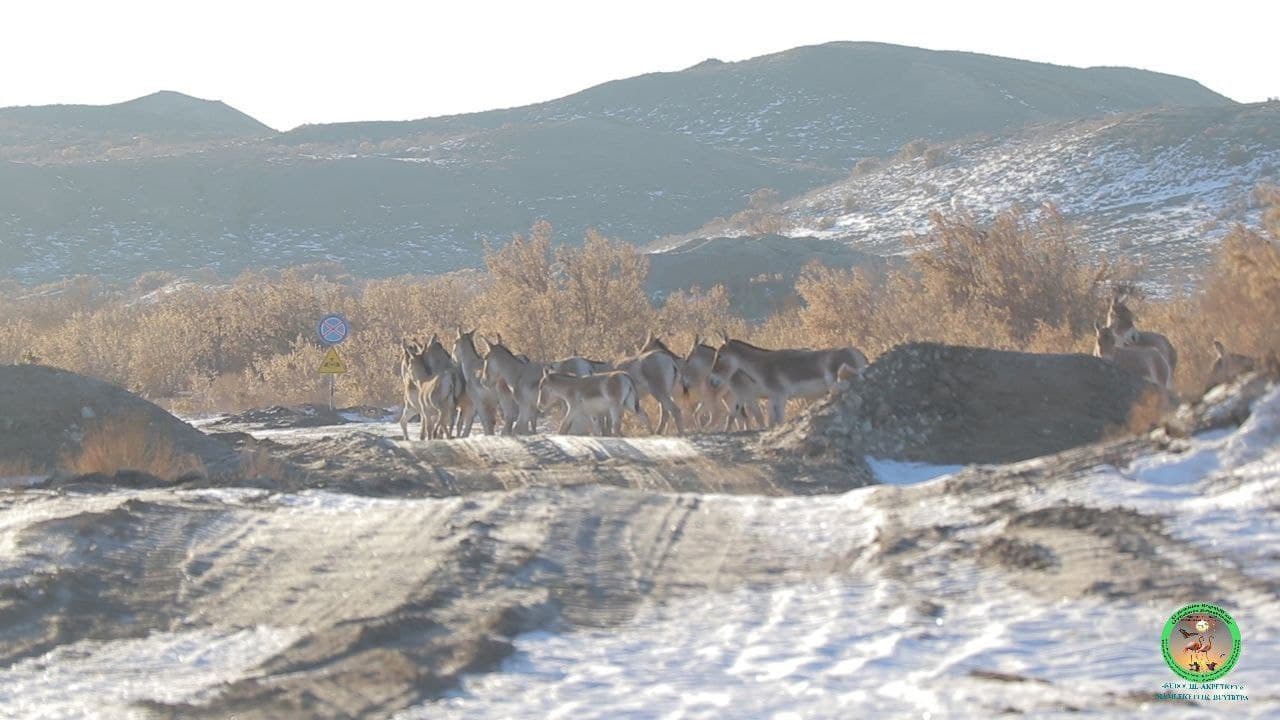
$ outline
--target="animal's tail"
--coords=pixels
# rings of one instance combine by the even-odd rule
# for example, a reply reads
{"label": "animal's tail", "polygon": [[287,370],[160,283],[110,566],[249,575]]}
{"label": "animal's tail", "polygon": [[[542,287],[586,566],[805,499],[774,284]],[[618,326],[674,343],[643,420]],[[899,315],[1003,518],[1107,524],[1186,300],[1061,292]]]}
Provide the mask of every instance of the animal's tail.
{"label": "animal's tail", "polygon": [[624,373],[622,377],[624,378],[624,392],[622,406],[628,411],[634,414],[638,414],[641,410],[639,396],[634,379],[629,374]]}

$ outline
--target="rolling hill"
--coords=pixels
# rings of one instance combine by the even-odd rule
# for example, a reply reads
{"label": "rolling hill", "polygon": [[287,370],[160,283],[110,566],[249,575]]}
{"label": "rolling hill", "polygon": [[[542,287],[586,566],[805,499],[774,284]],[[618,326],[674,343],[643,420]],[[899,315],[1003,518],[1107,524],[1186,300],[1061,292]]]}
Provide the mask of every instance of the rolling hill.
{"label": "rolling hill", "polygon": [[683,233],[742,208],[749,192],[765,186],[792,197],[840,180],[861,157],[887,154],[917,136],[941,143],[966,136],[1171,105],[1229,109],[1236,104],[1184,78],[1122,68],[1077,69],[966,53],[940,52],[869,43],[831,43],[733,63],[709,61],[680,72],[657,73],[611,82],[567,97],[531,106],[426,120],[305,126],[280,134],[224,104],[164,92],[108,107],[60,106],[0,109],[0,265],[7,276],[30,283],[87,271],[123,278],[148,270],[208,267],[226,275],[247,267],[336,259],[359,275],[444,271],[477,265],[485,238],[500,242],[543,217],[555,223],[562,241],[575,242],[589,226],[636,244]]}

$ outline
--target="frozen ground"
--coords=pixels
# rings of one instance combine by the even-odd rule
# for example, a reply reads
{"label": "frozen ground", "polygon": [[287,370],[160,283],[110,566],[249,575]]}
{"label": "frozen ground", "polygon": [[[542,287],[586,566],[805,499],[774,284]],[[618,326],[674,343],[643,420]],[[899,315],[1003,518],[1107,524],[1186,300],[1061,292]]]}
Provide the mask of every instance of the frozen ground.
{"label": "frozen ground", "polygon": [[[900,716],[973,717],[998,713],[1266,717],[1280,714],[1280,513],[1280,390],[1271,390],[1244,425],[1166,444],[1112,444],[1004,467],[960,468],[871,460],[879,485],[826,495],[781,497],[581,482],[610,468],[637,478],[698,462],[708,446],[695,439],[474,438],[452,456],[455,465],[520,467],[527,476],[579,466],[575,482],[532,482],[445,497],[371,497],[347,491],[226,488],[81,491],[0,489],[0,716],[27,717],[262,717],[671,718]],[[1175,680],[1159,656],[1158,633],[1170,612],[1193,600],[1215,602],[1233,613],[1244,636],[1243,656],[1226,681],[1245,685],[1246,703],[1173,704],[1153,699],[1163,683]],[[393,423],[355,424],[258,433],[296,456],[314,447],[379,447],[401,458],[441,458],[440,444],[404,443]]]}

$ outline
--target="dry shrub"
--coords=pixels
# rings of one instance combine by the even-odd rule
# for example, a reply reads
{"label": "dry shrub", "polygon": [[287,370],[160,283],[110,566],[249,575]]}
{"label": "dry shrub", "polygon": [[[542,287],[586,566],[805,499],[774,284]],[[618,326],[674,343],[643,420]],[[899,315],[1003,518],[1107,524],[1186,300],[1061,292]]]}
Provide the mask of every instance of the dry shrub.
{"label": "dry shrub", "polygon": [[904,341],[927,340],[967,345],[1052,352],[1089,351],[1086,336],[1104,303],[1107,288],[1123,275],[1107,263],[1092,261],[1072,230],[1052,208],[1033,218],[1016,209],[1003,212],[990,224],[981,224],[968,215],[934,216],[930,232],[913,240],[916,249],[910,269],[890,272],[884,279],[874,279],[862,270],[834,270],[814,264],[805,269],[795,285],[804,305],[792,336],[776,338],[782,343],[803,346],[827,346],[851,343],[874,355]]}
{"label": "dry shrub", "polygon": [[145,415],[128,413],[99,419],[87,427],[78,451],[70,453],[63,459],[62,465],[65,470],[76,475],[94,474],[98,473],[111,475],[121,471],[132,471],[145,473],[167,480],[172,480],[194,473],[204,473],[203,465],[196,456],[179,451],[168,437],[156,431]]}
{"label": "dry shrub", "polygon": [[929,146],[928,141],[923,139],[915,139],[903,145],[897,154],[897,159],[901,161],[913,160],[922,156]]}
{"label": "dry shrub", "polygon": [[44,475],[47,471],[28,457],[21,455],[4,458],[0,458],[0,479],[7,478],[21,478]]}
{"label": "dry shrub", "polygon": [[736,337],[744,337],[747,331],[745,323],[731,311],[729,293],[723,286],[717,285],[705,292],[697,287],[684,291],[677,291],[668,296],[658,312],[653,331],[665,340],[675,352],[683,352],[692,345],[695,336],[710,343],[715,342],[720,332],[727,332]]}
{"label": "dry shrub", "polygon": [[943,146],[931,146],[925,151],[923,155],[925,167],[929,169],[940,167],[950,162],[950,157]]}
{"label": "dry shrub", "polygon": [[783,205],[780,194],[772,188],[760,188],[749,195],[746,209],[732,216],[729,222],[734,226],[742,229],[751,234],[757,235],[780,234],[788,228],[789,222],[783,211]]}
{"label": "dry shrub", "polygon": [[1131,406],[1123,424],[1108,424],[1104,429],[1102,435],[1104,440],[1117,440],[1147,433],[1159,426],[1173,406],[1173,400],[1168,393],[1153,386],[1148,386]]}
{"label": "dry shrub", "polygon": [[490,283],[478,298],[477,322],[486,334],[500,333],[506,343],[536,358],[557,358],[580,353],[614,358],[633,350],[652,324],[653,310],[645,290],[649,260],[633,246],[607,239],[591,230],[581,248],[561,247],[552,251],[550,224],[540,221],[528,237],[517,236],[506,247],[485,252]]}
{"label": "dry shrub", "polygon": [[854,177],[862,177],[873,173],[881,169],[883,163],[879,158],[873,157],[866,157],[858,160],[853,169],[851,175]]}
{"label": "dry shrub", "polygon": [[934,298],[940,306],[964,309],[964,315],[1002,318],[1011,339],[1021,346],[1044,326],[1065,326],[1075,334],[1084,333],[1096,317],[1106,291],[1113,283],[1130,278],[1131,271],[1102,260],[1092,260],[1072,228],[1052,206],[1045,206],[1038,215],[1030,215],[1016,208],[1000,213],[991,224],[981,224],[963,212],[950,217],[935,213],[931,218],[931,231],[913,240],[919,251],[911,258],[920,278],[922,292]]}

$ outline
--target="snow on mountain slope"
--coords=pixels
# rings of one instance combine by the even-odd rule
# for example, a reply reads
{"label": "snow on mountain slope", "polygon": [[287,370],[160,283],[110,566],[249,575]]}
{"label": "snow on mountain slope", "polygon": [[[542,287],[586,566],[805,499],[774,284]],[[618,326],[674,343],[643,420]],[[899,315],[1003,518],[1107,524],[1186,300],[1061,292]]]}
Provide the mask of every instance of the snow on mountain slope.
{"label": "snow on mountain slope", "polygon": [[[1280,102],[1234,108],[1164,110],[1042,127],[921,150],[920,157],[891,161],[878,170],[861,173],[792,200],[782,209],[791,225],[788,235],[836,239],[870,252],[895,255],[907,249],[906,236],[927,230],[930,213],[966,210],[983,219],[1014,204],[1029,207],[1052,202],[1078,225],[1084,237],[1100,252],[1144,260],[1149,274],[1171,282],[1194,277],[1217,241],[1236,222],[1252,222],[1258,218],[1251,193],[1259,183],[1280,181]],[[706,236],[730,234],[734,228],[708,227],[701,233]]]}

